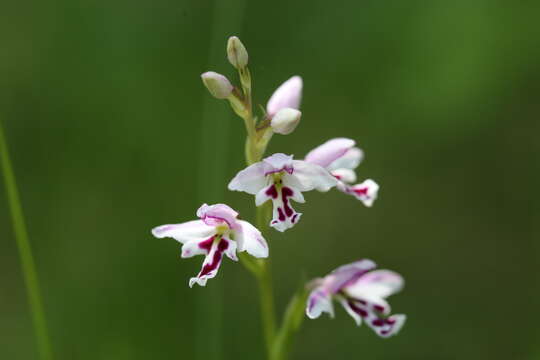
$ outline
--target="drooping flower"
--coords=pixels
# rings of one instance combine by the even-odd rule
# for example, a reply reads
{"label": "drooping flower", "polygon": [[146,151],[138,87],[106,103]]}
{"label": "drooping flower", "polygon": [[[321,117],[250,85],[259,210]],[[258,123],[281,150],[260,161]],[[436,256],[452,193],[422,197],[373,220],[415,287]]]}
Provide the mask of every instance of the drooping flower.
{"label": "drooping flower", "polygon": [[358,166],[363,159],[364,155],[361,149],[355,146],[355,141],[347,138],[335,138],[328,141],[312,150],[306,156],[304,161],[319,165],[328,170],[338,181],[337,187],[340,191],[353,196],[362,202],[366,207],[371,207],[374,201],[377,197],[379,186],[374,180],[368,179],[360,183],[352,185],[357,179],[354,169]]}
{"label": "drooping flower", "polygon": [[302,192],[309,191],[314,189],[325,192],[337,184],[337,180],[326,170],[318,165],[298,160],[293,160],[293,156],[280,153],[276,153],[254,164],[239,172],[231,181],[228,186],[229,190],[241,191],[246,192],[255,196],[256,205],[259,206],[269,200],[273,201],[273,218],[269,225],[282,232],[296,224],[302,214],[295,211],[292,207],[290,199],[301,203],[305,202]]}
{"label": "drooping flower", "polygon": [[170,224],[157,227],[152,230],[152,234],[158,238],[170,237],[183,244],[181,258],[187,258],[197,255],[204,255],[205,257],[202,268],[196,277],[192,277],[188,283],[191,288],[195,282],[204,287],[208,279],[216,276],[224,254],[234,261],[238,261],[237,252],[247,251],[250,255],[259,258],[268,258],[268,246],[260,231],[248,222],[237,219],[238,213],[225,204],[208,205],[204,204],[197,210],[197,215],[200,219],[178,224]]}
{"label": "drooping flower", "polygon": [[315,281],[317,285],[310,294],[307,302],[306,313],[309,318],[313,319],[318,318],[324,311],[334,318],[333,300],[338,300],[359,327],[363,321],[381,337],[389,337],[398,333],[406,320],[406,316],[402,314],[390,315],[391,310],[386,298],[402,289],[404,282],[402,277],[397,273],[387,270],[374,270],[377,266],[372,260],[364,259],[347,265],[341,266],[325,277]]}

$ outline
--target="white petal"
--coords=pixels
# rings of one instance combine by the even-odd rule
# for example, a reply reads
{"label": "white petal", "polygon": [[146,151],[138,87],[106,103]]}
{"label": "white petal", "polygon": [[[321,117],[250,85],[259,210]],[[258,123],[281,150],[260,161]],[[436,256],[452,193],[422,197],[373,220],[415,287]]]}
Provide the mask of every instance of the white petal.
{"label": "white petal", "polygon": [[403,326],[406,320],[406,315],[402,314],[395,314],[386,319],[388,320],[386,321],[391,321],[395,322],[393,324],[387,332],[383,333],[378,331],[378,335],[384,338],[390,337],[398,334],[401,329]]}
{"label": "white petal", "polygon": [[369,298],[367,299],[385,298],[400,291],[404,285],[403,277],[397,273],[389,270],[375,270],[367,273],[362,276],[356,281],[345,287],[344,290],[349,296],[356,298]]}
{"label": "white petal", "polygon": [[303,85],[301,76],[293,76],[282,84],[276,90],[272,95],[267,104],[267,112],[269,117],[271,118],[280,110],[284,108],[288,108],[299,109],[300,102],[302,93],[302,87]]}
{"label": "white petal", "polygon": [[235,233],[235,238],[238,244],[238,252],[247,251],[251,255],[258,258],[264,258],[268,257],[268,246],[260,231],[255,227],[247,221],[239,220],[240,228]]}
{"label": "white petal", "polygon": [[333,319],[334,315],[334,310],[331,296],[323,290],[318,288],[310,293],[307,303],[306,314],[311,320],[317,318],[324,312],[328,313]]}
{"label": "white petal", "polygon": [[294,170],[293,174],[284,174],[283,179],[284,184],[285,184],[290,182],[290,186],[294,187],[300,191],[307,191],[315,189],[324,192],[337,185],[337,180],[325,169],[318,165],[298,160],[293,160],[293,166]]}
{"label": "white petal", "polygon": [[215,234],[216,232],[215,228],[207,225],[201,220],[195,220],[179,224],[173,224],[163,225],[152,229],[152,234],[157,238],[163,238],[168,237],[173,238],[181,243],[185,243],[194,240],[203,240],[208,238]]}
{"label": "white petal", "polygon": [[266,174],[272,172],[276,172],[284,170],[289,171],[291,170],[293,159],[293,155],[288,155],[281,153],[276,153],[262,160],[267,166],[266,170]]}
{"label": "white petal", "polygon": [[344,155],[355,145],[355,141],[351,139],[345,138],[334,138],[317,147],[309,152],[306,156],[304,160],[311,163],[319,165],[325,168]]}
{"label": "white petal", "polygon": [[364,155],[362,150],[358,148],[354,147],[348,150],[344,155],[338,158],[326,167],[330,171],[341,168],[350,169],[355,169],[360,163],[363,159]]}
{"label": "white petal", "polygon": [[365,206],[370,207],[374,204],[373,203],[377,198],[379,189],[379,185],[374,181],[370,179],[363,181],[365,182],[348,187],[347,192],[354,196],[359,200],[362,201]]}
{"label": "white petal", "polygon": [[[300,202],[305,202],[302,194],[298,190],[291,186],[282,186],[279,190],[279,187],[273,185],[268,193],[272,197],[273,213],[273,217],[270,223],[270,226],[281,232],[293,227],[299,220],[302,214],[296,212],[291,203],[291,199]],[[284,179],[283,184],[287,183]]]}
{"label": "white petal", "polygon": [[267,180],[265,174],[266,165],[261,162],[253,164],[238,173],[231,181],[228,185],[228,189],[234,191],[241,191],[249,193],[254,195],[267,185]]}
{"label": "white petal", "polygon": [[356,181],[356,174],[353,170],[345,168],[337,168],[339,169],[332,170],[330,173],[340,181],[347,183],[352,183]]}

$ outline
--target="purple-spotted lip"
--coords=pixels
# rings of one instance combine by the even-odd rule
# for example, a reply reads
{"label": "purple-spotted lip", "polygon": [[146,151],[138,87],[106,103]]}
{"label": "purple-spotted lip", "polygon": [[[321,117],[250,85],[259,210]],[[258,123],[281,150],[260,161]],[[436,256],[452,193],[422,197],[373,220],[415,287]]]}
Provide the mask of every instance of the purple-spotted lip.
{"label": "purple-spotted lip", "polygon": [[294,171],[294,168],[291,166],[285,166],[280,169],[277,169],[265,172],[265,176],[284,171],[292,175]]}

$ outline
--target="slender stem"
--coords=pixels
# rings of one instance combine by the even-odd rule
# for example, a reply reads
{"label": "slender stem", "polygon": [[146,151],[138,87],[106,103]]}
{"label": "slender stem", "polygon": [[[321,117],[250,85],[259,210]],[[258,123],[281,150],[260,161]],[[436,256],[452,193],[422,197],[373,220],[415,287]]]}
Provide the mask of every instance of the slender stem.
{"label": "slender stem", "polygon": [[46,360],[51,360],[53,356],[48,336],[46,322],[40,293],[38,279],[34,260],[26,229],[22,208],[19,198],[15,176],[12,168],[5,136],[1,122],[0,123],[0,159],[7,196],[16,240],[20,257],[21,265],[29,301],[38,348],[41,359]]}
{"label": "slender stem", "polygon": [[301,287],[300,289],[293,297],[290,301],[283,317],[282,324],[275,336],[274,342],[270,359],[273,360],[286,360],[295,336],[300,328],[305,316],[304,312],[305,304],[307,300],[308,292],[307,288]]}
{"label": "slender stem", "polygon": [[271,276],[269,269],[270,264],[268,260],[262,260],[259,272],[258,279],[260,298],[261,316],[263,329],[268,357],[270,360],[275,337],[275,314],[274,305],[273,288]]}

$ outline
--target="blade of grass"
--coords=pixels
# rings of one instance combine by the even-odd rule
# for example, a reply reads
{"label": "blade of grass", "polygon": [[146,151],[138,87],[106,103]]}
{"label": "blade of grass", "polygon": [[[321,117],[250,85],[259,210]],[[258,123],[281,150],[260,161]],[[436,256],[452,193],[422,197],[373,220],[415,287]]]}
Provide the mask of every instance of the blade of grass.
{"label": "blade of grass", "polygon": [[0,160],[5,187],[16,241],[19,253],[24,280],[29,301],[35,333],[37,339],[38,351],[42,360],[53,360],[52,351],[48,337],[46,322],[40,292],[36,268],[28,236],[24,219],[23,212],[17,189],[16,179],[12,168],[5,135],[1,121],[0,122]]}

